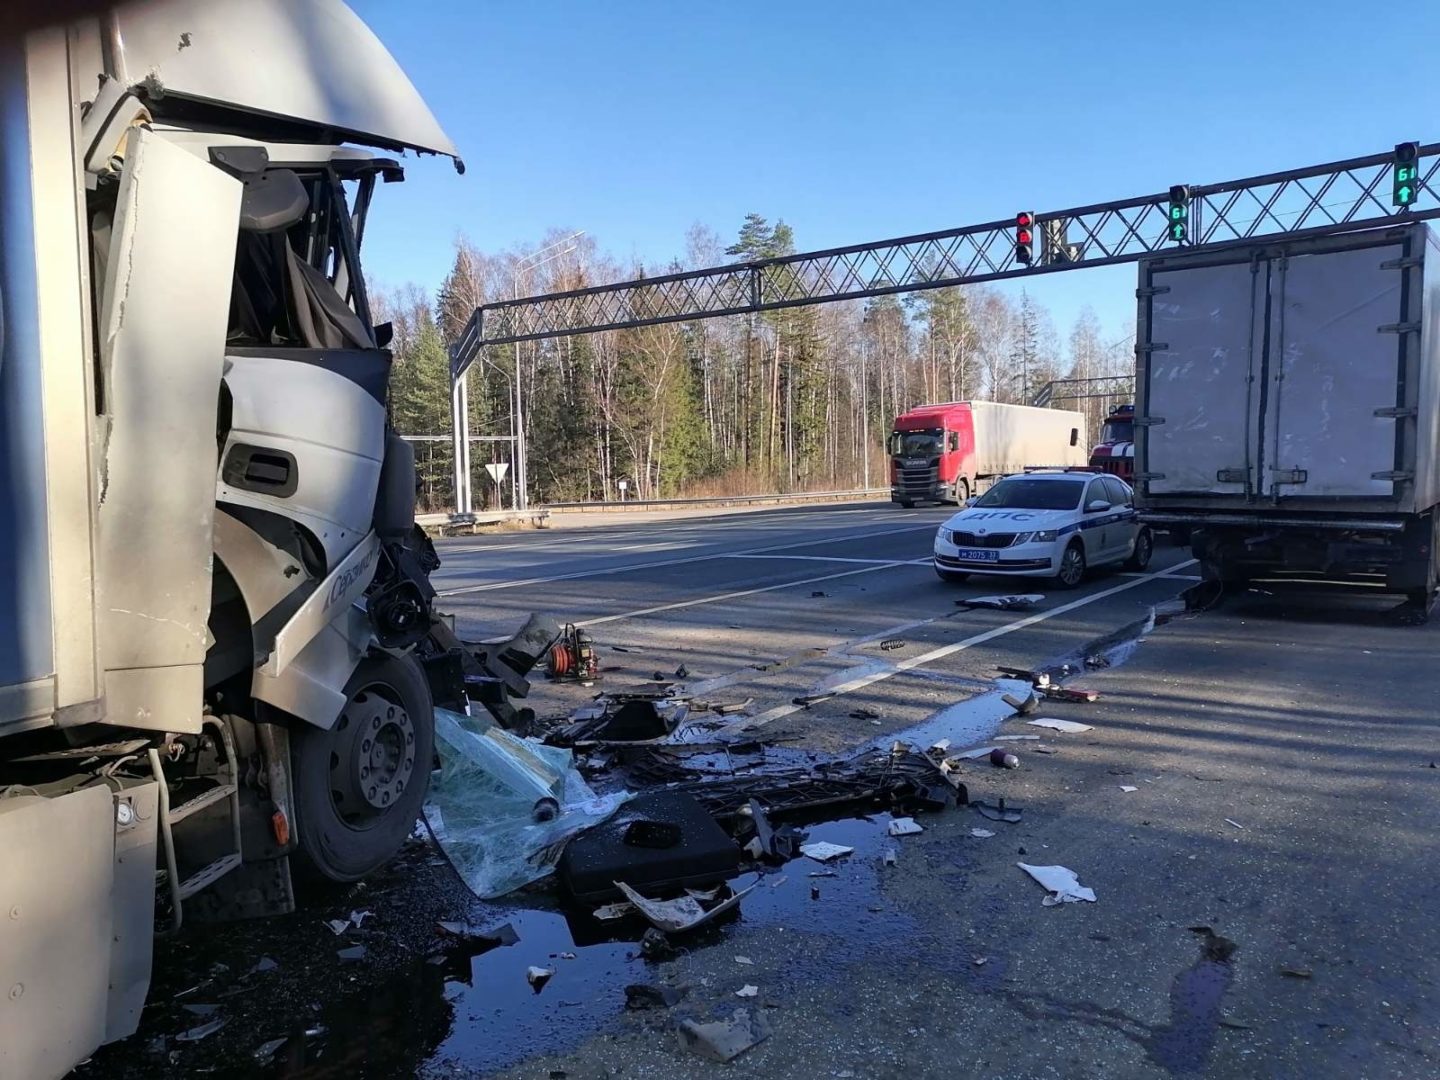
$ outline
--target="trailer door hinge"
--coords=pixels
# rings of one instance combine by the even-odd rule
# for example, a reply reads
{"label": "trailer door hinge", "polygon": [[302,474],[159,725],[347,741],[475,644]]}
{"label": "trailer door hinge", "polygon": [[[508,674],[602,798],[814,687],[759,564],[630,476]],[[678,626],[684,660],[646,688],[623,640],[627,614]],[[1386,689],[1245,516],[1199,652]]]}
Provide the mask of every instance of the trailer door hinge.
{"label": "trailer door hinge", "polygon": [[1137,299],[1142,299],[1153,296],[1167,293],[1171,291],[1171,287],[1167,286],[1150,286],[1136,288],[1135,294]]}
{"label": "trailer door hinge", "polygon": [[1133,419],[1133,425],[1141,427],[1154,426],[1163,425],[1166,421],[1164,417],[1158,417],[1149,416],[1145,417],[1137,417]]}
{"label": "trailer door hinge", "polygon": [[1165,351],[1169,349],[1168,343],[1158,342],[1150,342],[1142,344],[1137,343],[1136,348],[1136,353],[1147,353],[1157,351]]}
{"label": "trailer door hinge", "polygon": [[1410,471],[1400,470],[1392,470],[1372,473],[1370,478],[1374,480],[1397,482],[1404,482],[1413,479],[1414,474]]}
{"label": "trailer door hinge", "polygon": [[1374,409],[1374,416],[1381,418],[1413,418],[1418,416],[1418,409],[1414,407],[1386,407]]}
{"label": "trailer door hinge", "polygon": [[1380,263],[1381,270],[1402,269],[1422,265],[1423,259],[1417,256],[1406,256]]}
{"label": "trailer door hinge", "polygon": [[1272,469],[1271,474],[1272,485],[1289,484],[1297,485],[1306,483],[1308,478],[1308,470],[1298,469]]}
{"label": "trailer door hinge", "polygon": [[1382,333],[1394,333],[1398,334],[1419,333],[1422,327],[1421,321],[1410,321],[1401,323],[1385,324],[1377,327],[1377,332]]}
{"label": "trailer door hinge", "polygon": [[1249,478],[1249,468],[1223,468],[1217,471],[1216,477],[1217,483],[1236,484],[1245,484]]}

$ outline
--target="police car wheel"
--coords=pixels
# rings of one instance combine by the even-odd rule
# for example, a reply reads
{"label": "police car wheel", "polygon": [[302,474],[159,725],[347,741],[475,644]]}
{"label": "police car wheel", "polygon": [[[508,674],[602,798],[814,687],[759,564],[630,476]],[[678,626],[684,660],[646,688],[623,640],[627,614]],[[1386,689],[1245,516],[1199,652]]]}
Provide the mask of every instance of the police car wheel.
{"label": "police car wheel", "polygon": [[1087,566],[1086,559],[1082,545],[1076,540],[1066,548],[1061,558],[1059,569],[1054,579],[1058,587],[1068,589],[1078,587],[1083,580]]}
{"label": "police car wheel", "polygon": [[1153,539],[1148,529],[1141,529],[1137,536],[1133,552],[1127,563],[1127,569],[1134,571],[1143,571],[1149,566],[1153,553]]}

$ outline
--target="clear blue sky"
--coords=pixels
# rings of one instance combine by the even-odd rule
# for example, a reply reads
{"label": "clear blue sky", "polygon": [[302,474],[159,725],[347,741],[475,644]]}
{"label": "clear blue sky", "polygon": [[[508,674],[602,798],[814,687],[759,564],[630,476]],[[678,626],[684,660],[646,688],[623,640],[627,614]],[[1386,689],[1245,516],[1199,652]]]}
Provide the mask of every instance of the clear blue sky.
{"label": "clear blue sky", "polygon": [[[801,250],[855,243],[1163,190],[1177,182],[1210,182],[1378,151],[1402,140],[1440,138],[1440,84],[1425,68],[1440,37],[1440,3],[1381,5],[1343,0],[1211,0],[1198,4],[1061,0],[1038,3],[927,2],[570,0],[350,0],[394,52],[463,153],[466,175],[435,159],[412,160],[404,186],[384,191],[366,235],[368,272],[386,284],[438,285],[460,231],[486,250],[533,244],[548,228],[584,229],[615,256],[657,263],[683,252],[686,229],[700,221],[730,240],[748,211],[790,222]],[[1096,308],[1109,341],[1128,333],[1133,317],[1133,267],[1049,275],[1026,286],[1053,311],[1061,336],[1084,304]]]}

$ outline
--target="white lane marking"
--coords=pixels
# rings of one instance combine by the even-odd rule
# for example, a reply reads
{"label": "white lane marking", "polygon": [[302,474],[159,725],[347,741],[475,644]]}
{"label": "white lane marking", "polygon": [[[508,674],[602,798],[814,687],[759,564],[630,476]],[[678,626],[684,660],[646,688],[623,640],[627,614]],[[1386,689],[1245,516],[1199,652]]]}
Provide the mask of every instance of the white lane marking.
{"label": "white lane marking", "polygon": [[[1173,572],[1195,564],[1196,560],[1192,559],[1167,570],[1154,572],[1059,606],[897,662],[890,669],[861,676],[827,690],[830,695],[846,694],[934,661],[1020,630],[1157,579],[1172,576]],[[791,704],[777,707],[757,715],[744,727],[749,728],[774,721],[799,711],[801,707]]]}
{"label": "white lane marking", "polygon": [[802,579],[742,590],[650,607],[578,622],[574,625],[587,627],[652,614],[714,603],[861,574],[907,566],[906,562],[891,562]]}
{"label": "white lane marking", "polygon": [[910,560],[897,560],[854,558],[833,556],[817,556],[774,554],[726,554],[717,557],[731,559],[765,561],[803,561],[849,563],[877,565],[898,565],[909,564]]}
{"label": "white lane marking", "polygon": [[815,545],[821,543],[844,543],[921,530],[930,529],[931,525],[918,525],[844,536],[815,537],[786,543],[731,552],[715,552],[678,559],[661,560],[555,575],[485,583],[440,591],[438,595],[447,596],[602,576],[660,567],[681,565],[704,561],[710,561],[730,555],[754,554]]}
{"label": "white lane marking", "polygon": [[[1188,580],[1201,580],[1201,575],[1181,574],[1177,574],[1173,573],[1166,573],[1165,576],[1173,577]],[[1131,578],[1143,577],[1148,576],[1145,572],[1137,572],[1125,571],[1117,574],[1116,576]],[[1193,558],[1190,562],[1194,562]]]}

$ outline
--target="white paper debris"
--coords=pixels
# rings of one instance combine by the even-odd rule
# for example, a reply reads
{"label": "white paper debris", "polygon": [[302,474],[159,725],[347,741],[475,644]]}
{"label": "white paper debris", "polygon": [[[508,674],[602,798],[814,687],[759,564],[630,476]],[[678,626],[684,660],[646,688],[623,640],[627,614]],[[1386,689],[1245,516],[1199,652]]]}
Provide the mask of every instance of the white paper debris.
{"label": "white paper debris", "polygon": [[854,848],[822,841],[817,841],[801,845],[800,850],[803,855],[821,862],[826,862],[853,853]]}
{"label": "white paper debris", "polygon": [[1031,734],[1004,734],[991,737],[997,742],[1004,741],[1037,740],[1041,739],[1041,735]]}
{"label": "white paper debris", "polygon": [[888,826],[888,833],[892,836],[902,836],[918,834],[924,831],[923,827],[910,817],[891,819]]}
{"label": "white paper debris", "polygon": [[1081,901],[1096,902],[1097,898],[1092,889],[1080,886],[1077,875],[1068,868],[1061,866],[1034,866],[1023,863],[1015,864],[1027,873],[1051,894],[1042,901],[1043,906],[1049,907],[1061,904]]}
{"label": "white paper debris", "polygon": [[1127,793],[1137,791],[1138,787],[1131,785],[1119,785],[1121,791]]}
{"label": "white paper debris", "polygon": [[994,746],[985,746],[964,751],[955,756],[960,759],[967,760],[973,760],[988,756],[994,750],[999,748]]}
{"label": "white paper debris", "polygon": [[989,838],[996,835],[994,831],[982,828],[970,828],[970,835],[975,838]]}
{"label": "white paper debris", "polygon": [[951,740],[947,738],[939,740],[930,746],[930,750],[936,751],[943,753],[948,749],[951,744]]}
{"label": "white paper debris", "polygon": [[757,882],[738,892],[722,903],[706,911],[694,897],[687,896],[668,901],[656,901],[647,899],[624,883],[618,881],[614,883],[641,914],[658,929],[670,933],[684,932],[710,921],[720,914],[738,905],[739,901],[756,887]]}
{"label": "white paper debris", "polygon": [[747,966],[753,966],[754,962],[750,957],[736,955],[734,959],[736,963]]}
{"label": "white paper debris", "polygon": [[626,917],[635,911],[633,905],[627,902],[615,902],[594,910],[593,917],[601,921],[611,921]]}
{"label": "white paper debris", "polygon": [[531,965],[527,968],[526,977],[530,985],[537,991],[554,975],[554,970]]}
{"label": "white paper debris", "polygon": [[351,925],[349,919],[326,920],[325,925],[337,936],[344,933]]}
{"label": "white paper debris", "polygon": [[1237,829],[1244,829],[1244,826],[1237,822],[1226,817],[1225,822],[1230,825]]}
{"label": "white paper debris", "polygon": [[1037,726],[1067,733],[1079,733],[1093,730],[1092,725],[1062,719],[1048,718],[1038,718],[1026,722],[1031,726]]}
{"label": "white paper debris", "polygon": [[351,911],[349,919],[351,923],[358,928],[362,927],[365,918],[372,917],[374,913],[368,909],[361,911]]}
{"label": "white paper debris", "polygon": [[752,984],[746,984],[740,990],[736,991],[735,996],[743,998],[752,998],[757,996],[759,992],[758,987]]}

